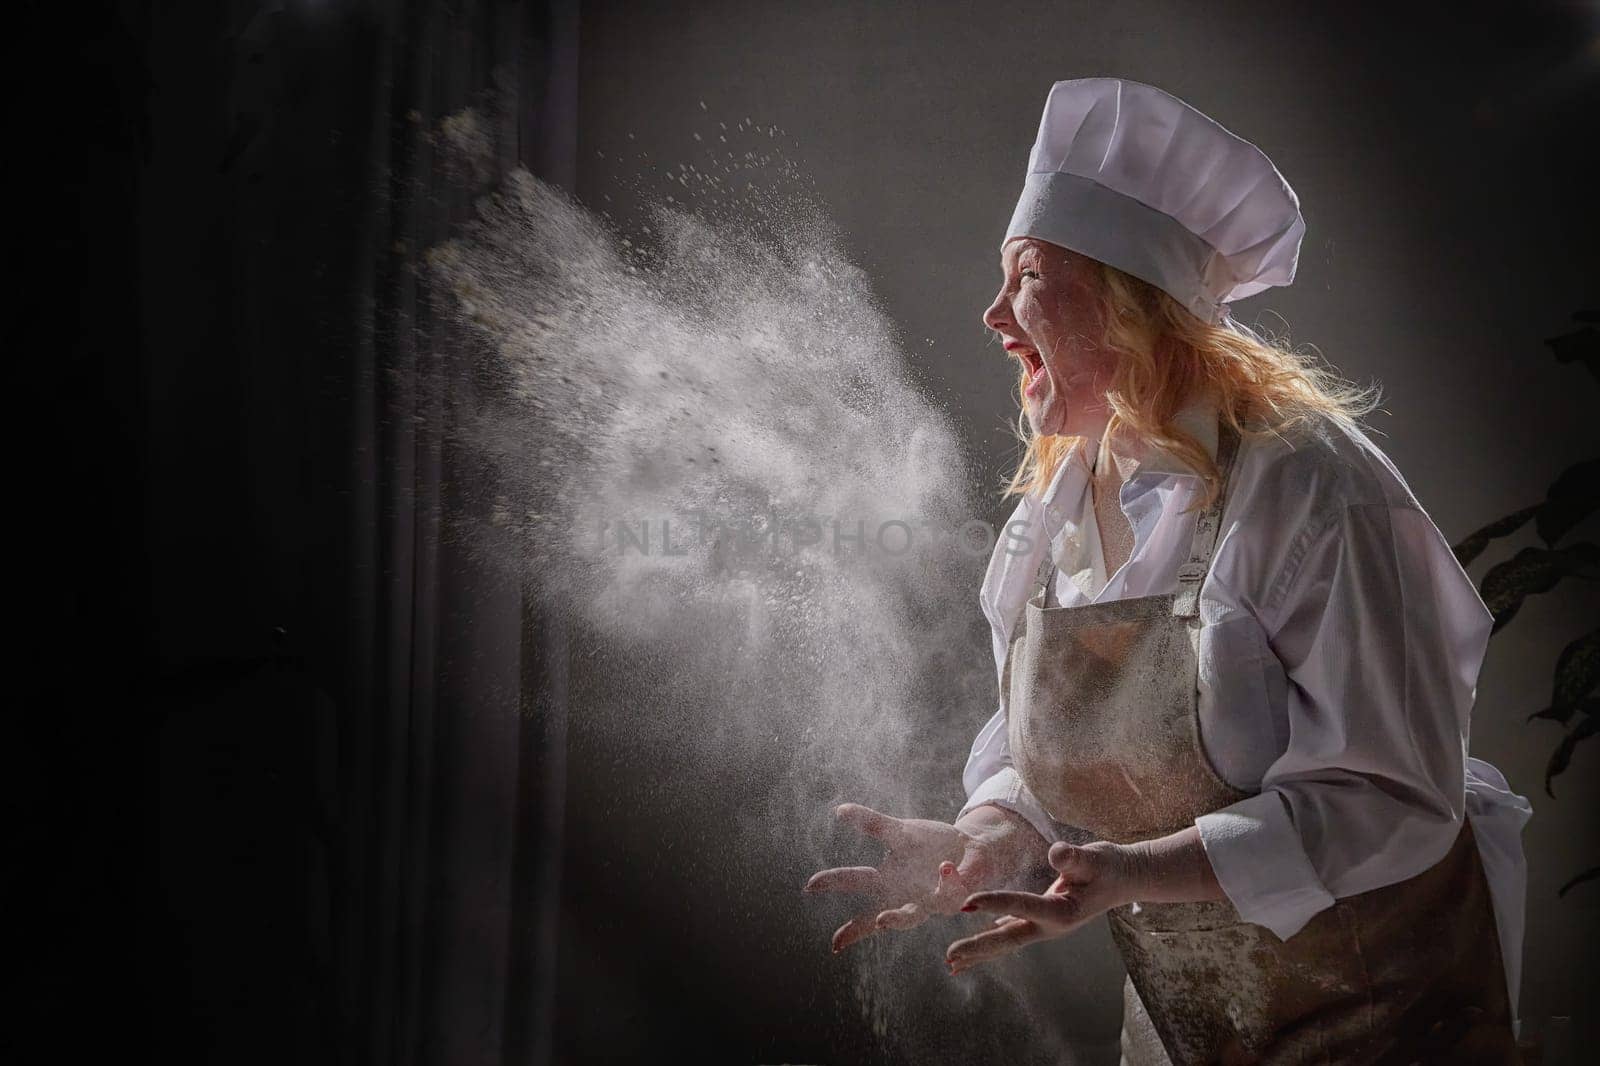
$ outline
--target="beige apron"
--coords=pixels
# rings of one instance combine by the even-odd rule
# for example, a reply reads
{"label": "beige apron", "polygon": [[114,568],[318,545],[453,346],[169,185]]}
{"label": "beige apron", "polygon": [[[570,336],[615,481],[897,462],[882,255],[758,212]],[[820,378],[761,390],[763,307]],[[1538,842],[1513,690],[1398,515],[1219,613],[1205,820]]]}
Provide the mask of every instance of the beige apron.
{"label": "beige apron", "polygon": [[[1108,913],[1111,931],[1126,966],[1123,1054],[1127,1064],[1270,1063],[1461,1063],[1517,1063],[1505,979],[1488,886],[1468,823],[1437,865],[1409,880],[1338,900],[1285,942],[1265,927],[1242,921],[1229,901],[1122,906]],[[1024,781],[1052,817],[1116,843],[1161,837],[1190,826],[1198,816],[1233,804],[1247,795],[1219,778],[1202,749],[1198,724],[1199,594],[1215,545],[1239,436],[1226,423],[1219,426],[1218,460],[1224,491],[1197,519],[1193,544],[1176,592],[1069,607],[1047,607],[1042,580],[1025,605],[1003,667],[1012,757]],[[1056,572],[1047,551],[1040,577]]]}

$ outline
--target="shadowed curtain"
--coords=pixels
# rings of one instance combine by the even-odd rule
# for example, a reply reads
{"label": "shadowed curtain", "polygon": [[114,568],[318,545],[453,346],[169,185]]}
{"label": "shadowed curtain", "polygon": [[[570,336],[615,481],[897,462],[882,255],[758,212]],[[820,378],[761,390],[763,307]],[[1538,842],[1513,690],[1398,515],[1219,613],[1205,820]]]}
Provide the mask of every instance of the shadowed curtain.
{"label": "shadowed curtain", "polygon": [[[153,696],[160,699],[158,844],[151,859],[155,919],[144,935],[160,971],[148,1018],[166,1061],[521,1064],[548,1062],[562,794],[561,642],[525,611],[516,579],[486,567],[449,530],[485,507],[451,427],[473,395],[467,345],[434,310],[422,255],[472,213],[471,199],[518,163],[570,190],[574,173],[577,23],[576,2],[411,2],[129,7],[129,33],[145,46],[148,141],[139,169],[150,488]],[[488,165],[465,182],[445,151],[442,121],[471,107],[487,132]],[[523,712],[523,686],[551,696],[538,717]]]}

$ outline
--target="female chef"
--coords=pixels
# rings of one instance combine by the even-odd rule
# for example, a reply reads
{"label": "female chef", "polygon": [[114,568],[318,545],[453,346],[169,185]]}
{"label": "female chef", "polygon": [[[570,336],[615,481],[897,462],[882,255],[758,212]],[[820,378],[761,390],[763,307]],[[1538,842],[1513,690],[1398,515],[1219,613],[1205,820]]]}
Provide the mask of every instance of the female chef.
{"label": "female chef", "polygon": [[1358,421],[1376,402],[1301,355],[1268,344],[1231,320],[1229,302],[1293,280],[1304,225],[1295,194],[1262,151],[1165,92],[1130,81],[1096,78],[1058,82],[1049,93],[1024,188],[1001,249],[1002,289],[982,318],[1019,365],[1027,451],[1009,489],[1022,498],[1008,528],[1031,532],[997,542],[980,597],[993,631],[1001,706],[975,740],[964,778],[968,799],[955,823],[896,818],[847,803],[837,817],[887,845],[880,866],[822,870],[805,889],[865,895],[869,904],[834,935],[835,952],[881,929],[902,929],[959,909],[995,919],[947,950],[951,973],[1076,929],[1104,914],[1125,964],[1124,1062],[1512,1063],[1525,875],[1519,833],[1531,810],[1492,766],[1467,756],[1468,723],[1492,618],[1438,530]]}

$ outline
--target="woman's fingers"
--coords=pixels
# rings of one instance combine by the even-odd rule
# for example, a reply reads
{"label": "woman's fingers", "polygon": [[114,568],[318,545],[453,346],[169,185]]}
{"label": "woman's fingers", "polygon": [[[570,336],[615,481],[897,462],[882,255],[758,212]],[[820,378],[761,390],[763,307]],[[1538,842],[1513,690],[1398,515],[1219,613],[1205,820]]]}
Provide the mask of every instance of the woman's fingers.
{"label": "woman's fingers", "polygon": [[953,975],[980,963],[1010,953],[1047,937],[1047,933],[1034,922],[1021,919],[1017,919],[953,943],[947,951],[946,960]]}
{"label": "woman's fingers", "polygon": [[863,866],[823,870],[813,875],[803,888],[805,893],[826,892],[840,892],[858,894],[881,898],[885,893],[884,881],[879,869]]}
{"label": "woman's fingers", "polygon": [[1085,847],[1064,842],[1057,842],[1050,847],[1047,858],[1050,866],[1068,883],[1079,883],[1089,880],[1093,877],[1100,854]]}
{"label": "woman's fingers", "polygon": [[987,852],[981,848],[967,847],[963,855],[960,864],[951,872],[960,882],[970,884],[980,884],[988,880],[993,864]]}
{"label": "woman's fingers", "polygon": [[854,917],[835,932],[832,938],[832,950],[836,954],[857,942],[873,934],[877,929],[873,915],[865,914]]}
{"label": "woman's fingers", "polygon": [[866,913],[855,916],[836,931],[832,939],[832,948],[835,954],[883,929],[903,930],[913,928],[926,920],[927,914],[919,904],[911,903],[898,908],[875,913]]}
{"label": "woman's fingers", "polygon": [[1056,926],[1072,921],[1076,914],[1077,906],[1075,899],[1069,894],[1042,895],[1015,891],[991,891],[977,893],[969,897],[961,909],[968,912],[981,911],[998,912]]}
{"label": "woman's fingers", "polygon": [[926,913],[919,903],[908,903],[901,907],[881,912],[876,918],[877,928],[901,930],[909,929],[921,924],[926,919]]}
{"label": "woman's fingers", "polygon": [[836,808],[836,815],[839,821],[879,840],[891,849],[903,846],[907,840],[905,820],[879,812],[860,804],[846,803]]}
{"label": "woman's fingers", "polygon": [[835,813],[839,822],[880,840],[891,848],[899,845],[905,836],[900,820],[859,804],[847,803],[836,807]]}
{"label": "woman's fingers", "polygon": [[939,865],[936,886],[930,904],[934,909],[944,913],[956,912],[971,892],[964,883],[954,862],[945,861]]}

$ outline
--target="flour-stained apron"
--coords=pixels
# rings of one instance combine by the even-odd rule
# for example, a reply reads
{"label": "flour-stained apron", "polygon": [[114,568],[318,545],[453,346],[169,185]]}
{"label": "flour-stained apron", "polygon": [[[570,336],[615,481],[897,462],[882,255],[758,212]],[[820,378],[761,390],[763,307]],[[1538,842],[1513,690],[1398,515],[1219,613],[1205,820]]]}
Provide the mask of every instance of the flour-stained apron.
{"label": "flour-stained apron", "polygon": [[[1505,979],[1488,887],[1471,830],[1465,820],[1453,847],[1439,863],[1409,880],[1335,901],[1285,942],[1263,926],[1243,922],[1229,901],[1120,906],[1107,915],[1126,968],[1123,1062],[1131,1065],[1215,1063],[1440,1064],[1517,1063]],[[1008,694],[1009,742],[1020,775],[1051,816],[1113,842],[1128,843],[1167,835],[1248,796],[1220,779],[1201,747],[1198,720],[1199,589],[1210,567],[1239,438],[1225,423],[1219,426],[1218,462],[1225,490],[1198,516],[1191,551],[1175,592],[1061,608],[1046,605],[1046,576],[1056,570],[1048,552],[1008,650],[1001,678]]]}

